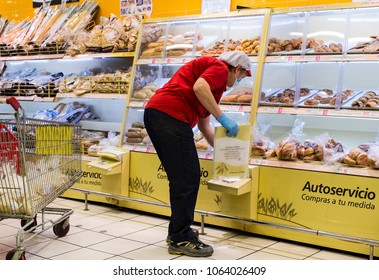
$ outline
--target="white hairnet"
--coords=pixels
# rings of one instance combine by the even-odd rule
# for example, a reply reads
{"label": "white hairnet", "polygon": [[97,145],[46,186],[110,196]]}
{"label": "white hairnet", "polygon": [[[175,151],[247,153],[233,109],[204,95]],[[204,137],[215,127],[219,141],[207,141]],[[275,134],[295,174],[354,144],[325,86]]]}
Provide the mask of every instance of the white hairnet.
{"label": "white hairnet", "polygon": [[251,63],[249,58],[244,52],[240,51],[229,51],[222,53],[219,57],[219,59],[234,67],[240,66],[241,67],[247,70],[250,70],[251,66]]}

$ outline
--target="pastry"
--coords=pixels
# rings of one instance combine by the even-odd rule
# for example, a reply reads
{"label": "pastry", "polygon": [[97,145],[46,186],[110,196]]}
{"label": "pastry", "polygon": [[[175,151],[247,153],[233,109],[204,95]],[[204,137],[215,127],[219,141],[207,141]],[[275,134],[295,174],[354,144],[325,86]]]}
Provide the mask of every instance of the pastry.
{"label": "pastry", "polygon": [[237,102],[238,95],[226,95],[228,96],[224,96],[221,100],[223,102]]}
{"label": "pastry", "polygon": [[244,103],[250,103],[252,99],[252,96],[250,95],[242,95],[237,98],[237,102]]}
{"label": "pastry", "polygon": [[311,106],[317,106],[319,104],[318,100],[317,100],[313,98],[309,98],[304,101],[304,105]]}
{"label": "pastry", "polygon": [[351,165],[355,165],[357,164],[356,161],[348,156],[346,156],[342,158],[342,161],[347,164]]}
{"label": "pastry", "polygon": [[141,137],[143,137],[143,138],[147,136],[148,136],[148,134],[145,128],[144,128],[140,130],[142,131],[140,133]]}
{"label": "pastry", "polygon": [[131,138],[141,137],[141,132],[139,131],[128,131],[124,134],[128,137],[133,137]]}
{"label": "pastry", "polygon": [[253,145],[251,148],[252,155],[257,156],[263,156],[265,153],[266,151],[267,150],[262,147],[257,145]]}
{"label": "pastry", "polygon": [[275,157],[276,155],[275,150],[273,149],[268,149],[263,155],[263,157],[264,159],[272,157]]}
{"label": "pastry", "polygon": [[142,137],[127,137],[126,142],[129,143],[141,143],[143,139]]}
{"label": "pastry", "polygon": [[134,128],[145,128],[145,127],[144,123],[140,122],[136,122],[132,123],[131,127]]}
{"label": "pastry", "polygon": [[368,154],[366,153],[361,153],[357,156],[356,160],[357,164],[361,165],[362,166],[366,166],[367,164]]}

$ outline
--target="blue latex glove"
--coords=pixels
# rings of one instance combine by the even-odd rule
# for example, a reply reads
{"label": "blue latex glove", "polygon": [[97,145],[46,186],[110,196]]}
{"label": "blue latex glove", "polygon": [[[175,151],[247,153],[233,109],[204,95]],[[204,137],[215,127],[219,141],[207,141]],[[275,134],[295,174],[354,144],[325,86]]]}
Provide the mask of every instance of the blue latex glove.
{"label": "blue latex glove", "polygon": [[229,137],[233,137],[237,136],[238,132],[238,123],[235,121],[229,118],[224,114],[222,114],[219,118],[215,119],[227,130],[227,134]]}

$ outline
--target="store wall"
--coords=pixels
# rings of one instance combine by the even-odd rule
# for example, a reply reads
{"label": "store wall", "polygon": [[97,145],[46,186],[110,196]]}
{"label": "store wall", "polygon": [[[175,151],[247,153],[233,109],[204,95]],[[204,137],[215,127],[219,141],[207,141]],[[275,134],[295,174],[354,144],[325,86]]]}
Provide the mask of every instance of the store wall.
{"label": "store wall", "polygon": [[[178,0],[174,1],[160,0],[153,0],[153,12],[151,17],[156,18],[173,16],[194,15],[201,13],[201,6],[202,0]],[[284,7],[307,6],[326,4],[337,4],[351,2],[353,2],[348,0],[231,0],[231,10],[235,10],[238,5],[254,8],[271,7]],[[13,19],[17,21],[23,20],[28,18],[30,19],[34,17],[34,10],[32,7],[32,0],[0,0],[0,15],[9,19]],[[119,17],[120,7],[120,0],[97,0],[100,6],[100,10],[96,19],[97,22],[100,15],[108,17],[112,13]]]}

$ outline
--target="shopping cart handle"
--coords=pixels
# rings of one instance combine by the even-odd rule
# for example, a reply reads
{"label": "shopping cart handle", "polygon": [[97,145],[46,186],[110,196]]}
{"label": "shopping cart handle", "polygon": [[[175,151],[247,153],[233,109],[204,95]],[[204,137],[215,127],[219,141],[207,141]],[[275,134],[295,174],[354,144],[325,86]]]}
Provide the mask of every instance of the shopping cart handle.
{"label": "shopping cart handle", "polygon": [[21,106],[17,99],[13,96],[6,98],[6,103],[12,106],[15,111],[18,111],[21,107]]}

